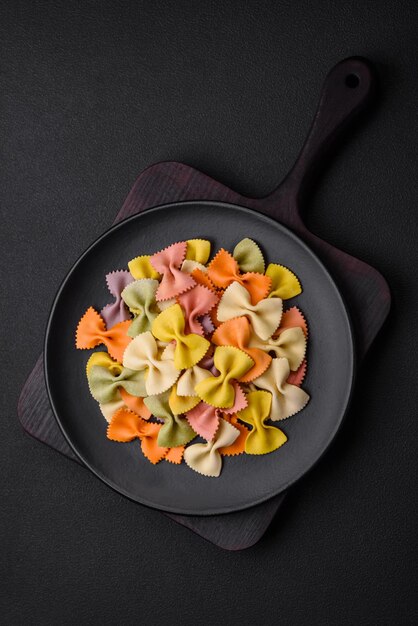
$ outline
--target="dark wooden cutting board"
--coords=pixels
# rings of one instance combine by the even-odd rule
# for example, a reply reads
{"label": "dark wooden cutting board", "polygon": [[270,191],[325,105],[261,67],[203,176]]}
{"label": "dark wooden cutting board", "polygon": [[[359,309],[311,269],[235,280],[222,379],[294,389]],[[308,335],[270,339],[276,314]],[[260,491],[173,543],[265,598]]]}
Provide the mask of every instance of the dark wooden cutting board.
{"label": "dark wooden cutting board", "polygon": [[[300,210],[308,187],[323,164],[326,153],[350,122],[369,102],[374,91],[374,79],[371,65],[362,58],[350,58],[336,65],[327,76],[321,95],[318,109],[304,146],[292,170],[275,191],[263,198],[250,198],[243,196],[200,172],[184,164],[173,162],[164,162],[151,166],[138,177],[114,223],[151,207],[172,202],[188,200],[209,200],[222,201],[248,207],[270,216],[289,227],[305,241],[324,263],[332,275],[346,301],[352,320],[358,360],[363,357],[384,322],[390,307],[390,294],[386,281],[377,271],[365,263],[341,251],[309,232],[303,223]],[[247,510],[229,514],[206,517],[165,514],[220,547],[231,550],[243,549],[252,545],[260,539],[271,522],[285,496],[283,492],[267,502]],[[19,419],[26,432],[77,462],[77,458],[67,444],[56,422],[47,397],[41,355],[26,382],[19,399],[18,412]]]}

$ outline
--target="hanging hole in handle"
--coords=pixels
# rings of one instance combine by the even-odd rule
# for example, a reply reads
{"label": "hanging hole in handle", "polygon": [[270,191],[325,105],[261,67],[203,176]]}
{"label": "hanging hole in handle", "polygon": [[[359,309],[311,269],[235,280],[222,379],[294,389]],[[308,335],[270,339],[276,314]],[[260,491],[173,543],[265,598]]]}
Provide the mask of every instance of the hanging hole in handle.
{"label": "hanging hole in handle", "polygon": [[360,82],[359,76],[353,73],[349,73],[345,78],[345,85],[351,89],[353,89],[357,88]]}

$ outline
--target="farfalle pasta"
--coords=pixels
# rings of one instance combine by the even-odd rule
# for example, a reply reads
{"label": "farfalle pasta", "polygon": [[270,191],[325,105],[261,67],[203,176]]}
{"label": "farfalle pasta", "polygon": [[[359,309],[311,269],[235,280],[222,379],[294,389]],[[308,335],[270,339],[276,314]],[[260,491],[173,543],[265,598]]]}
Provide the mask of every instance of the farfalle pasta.
{"label": "farfalle pasta", "polygon": [[219,477],[225,457],[232,457],[229,464],[242,454],[260,455],[273,453],[288,442],[287,435],[277,424],[303,410],[310,398],[302,387],[307,371],[308,329],[306,319],[294,303],[286,304],[302,292],[300,280],[289,268],[274,262],[267,264],[259,244],[248,237],[238,242],[230,252],[222,248],[213,254],[209,240],[196,238],[174,243],[153,254],[147,251],[128,261],[127,268],[109,272],[105,278],[108,289],[114,300],[96,308],[90,306],[82,316],[75,332],[76,348],[84,350],[100,349],[90,355],[85,365],[88,388],[108,423],[107,436],[109,440],[120,443],[139,441],[138,451],[154,465],[166,461],[176,464],[184,463],[202,476]]}
{"label": "farfalle pasta", "polygon": [[151,329],[152,322],[158,315],[160,311],[157,305],[155,298],[159,283],[156,279],[146,278],[133,281],[125,287],[121,293],[121,298],[125,305],[129,310],[133,317],[128,332],[129,337],[134,337]]}
{"label": "farfalle pasta", "polygon": [[122,298],[122,292],[133,280],[133,278],[129,271],[125,271],[115,271],[107,274],[106,281],[110,294],[115,297],[115,301],[104,306],[101,311],[101,316],[105,322],[106,326],[110,328],[117,323],[130,319],[130,315]]}

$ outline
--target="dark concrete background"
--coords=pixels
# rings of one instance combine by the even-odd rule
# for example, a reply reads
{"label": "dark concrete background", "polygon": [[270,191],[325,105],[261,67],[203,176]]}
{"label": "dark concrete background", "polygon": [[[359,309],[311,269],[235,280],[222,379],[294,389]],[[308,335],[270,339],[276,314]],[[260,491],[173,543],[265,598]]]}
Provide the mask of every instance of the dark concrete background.
{"label": "dark concrete background", "polygon": [[[3,1],[0,6],[0,66],[1,356],[0,485],[1,563],[0,614],[4,624],[294,624],[414,624],[418,616],[414,599],[417,404],[416,363],[417,193],[416,156],[418,83],[416,70],[418,13],[414,2],[244,2]],[[246,194],[261,195],[272,189],[290,167],[307,132],[324,75],[335,62],[353,54],[366,56],[377,65],[381,86],[379,100],[368,118],[341,147],[308,203],[306,221],[314,232],[377,267],[390,282],[394,301],[391,316],[360,371],[350,414],[331,451],[293,491],[263,541],[245,553],[225,553],[154,511],[138,507],[112,491],[79,466],[24,435],[15,415],[19,392],[40,351],[49,308],[60,281],[76,258],[112,221],[139,172],[154,161],[174,159],[191,164]]]}

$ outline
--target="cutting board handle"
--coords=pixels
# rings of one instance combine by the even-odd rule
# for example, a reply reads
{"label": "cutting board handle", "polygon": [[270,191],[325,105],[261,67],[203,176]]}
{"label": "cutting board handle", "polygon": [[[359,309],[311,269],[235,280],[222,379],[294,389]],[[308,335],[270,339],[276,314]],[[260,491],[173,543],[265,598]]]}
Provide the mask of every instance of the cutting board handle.
{"label": "cutting board handle", "polygon": [[375,89],[375,77],[373,68],[368,60],[358,57],[351,57],[340,62],[331,69],[326,78],[322,90],[318,107],[306,140],[294,166],[276,191],[281,197],[284,192],[297,201],[316,169],[316,165],[320,165],[323,157],[352,119],[368,104]]}

